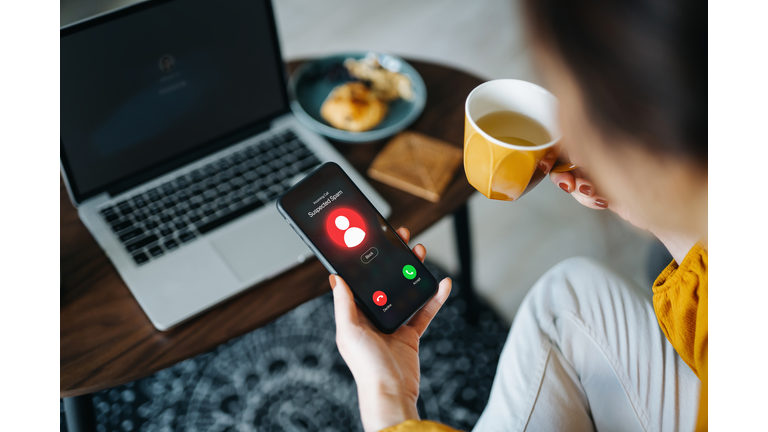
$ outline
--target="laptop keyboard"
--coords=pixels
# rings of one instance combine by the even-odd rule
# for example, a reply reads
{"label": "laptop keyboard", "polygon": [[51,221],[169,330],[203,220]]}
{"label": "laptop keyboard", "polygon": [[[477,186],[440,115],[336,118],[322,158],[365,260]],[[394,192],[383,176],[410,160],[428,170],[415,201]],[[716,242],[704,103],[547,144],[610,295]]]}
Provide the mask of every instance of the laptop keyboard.
{"label": "laptop keyboard", "polygon": [[274,200],[291,186],[291,180],[298,175],[305,174],[321,162],[291,130],[258,142],[246,148],[128,199],[112,204],[100,210],[101,215],[110,226],[138,265],[160,257],[213,230]]}

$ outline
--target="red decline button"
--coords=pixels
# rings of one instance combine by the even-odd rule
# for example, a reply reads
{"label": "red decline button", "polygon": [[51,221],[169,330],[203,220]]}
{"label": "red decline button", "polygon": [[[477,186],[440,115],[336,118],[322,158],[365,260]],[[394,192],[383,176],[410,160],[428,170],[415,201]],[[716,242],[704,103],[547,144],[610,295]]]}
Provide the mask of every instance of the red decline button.
{"label": "red decline button", "polygon": [[374,303],[378,306],[384,306],[387,302],[387,297],[385,293],[381,291],[376,291],[373,295],[373,299]]}

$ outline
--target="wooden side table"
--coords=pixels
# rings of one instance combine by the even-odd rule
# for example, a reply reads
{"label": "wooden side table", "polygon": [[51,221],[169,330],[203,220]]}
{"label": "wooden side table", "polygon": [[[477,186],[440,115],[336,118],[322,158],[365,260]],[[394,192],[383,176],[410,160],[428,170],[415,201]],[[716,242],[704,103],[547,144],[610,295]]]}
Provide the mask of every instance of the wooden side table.
{"label": "wooden side table", "polygon": [[[137,303],[111,263],[79,219],[61,182],[60,233],[61,294],[60,317],[60,396],[66,398],[67,414],[88,428],[90,397],[74,398],[139,379],[184,360],[208,351],[222,343],[263,326],[299,305],[329,291],[327,270],[314,258],[286,273],[257,285],[232,299],[169,331],[161,332],[155,329]],[[460,295],[465,296],[471,321],[475,302],[471,289],[472,273],[468,214],[466,201],[474,191],[460,168],[439,203],[432,203],[370,179],[370,183],[392,206],[390,222],[394,227],[406,226],[415,237],[446,215],[453,214],[461,266]],[[464,120],[464,101],[471,90],[483,81],[453,68],[408,59],[422,76],[427,86],[428,100],[423,114],[409,129],[441,139],[462,148]],[[360,173],[364,173],[386,141],[367,144],[332,143]],[[292,71],[302,62],[294,61],[287,66]]]}

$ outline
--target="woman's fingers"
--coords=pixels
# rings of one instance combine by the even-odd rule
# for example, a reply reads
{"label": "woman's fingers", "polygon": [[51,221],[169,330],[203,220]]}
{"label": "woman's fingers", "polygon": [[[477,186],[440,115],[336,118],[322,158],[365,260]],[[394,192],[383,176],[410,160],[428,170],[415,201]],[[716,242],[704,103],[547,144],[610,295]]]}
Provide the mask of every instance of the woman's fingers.
{"label": "woman's fingers", "polygon": [[417,244],[413,249],[413,251],[421,261],[423,263],[426,257],[426,248],[421,244]]}
{"label": "woman's fingers", "polygon": [[538,168],[541,171],[545,174],[548,174],[553,167],[557,161],[558,154],[559,152],[554,150],[554,147],[553,150],[547,153],[542,159],[539,163]]}
{"label": "woman's fingers", "polygon": [[420,310],[414,315],[407,325],[415,329],[420,338],[436,314],[449,296],[452,288],[452,280],[449,278],[445,278],[440,282],[437,294]]}
{"label": "woman's fingers", "polygon": [[[424,262],[426,255],[426,250],[424,246],[419,244],[413,248],[413,252],[417,255],[422,262]],[[406,244],[408,244],[410,239],[410,233],[408,229],[404,227],[401,227],[396,230],[397,234],[401,237]]]}
{"label": "woman's fingers", "polygon": [[345,331],[359,324],[357,310],[354,298],[349,287],[341,277],[332,274],[328,277],[333,291],[335,318],[337,330],[341,331]]}
{"label": "woman's fingers", "polygon": [[410,233],[408,229],[404,227],[401,227],[396,230],[397,234],[401,237],[407,245],[410,239]]}
{"label": "woman's fingers", "polygon": [[594,188],[592,184],[587,180],[583,178],[576,178],[575,187],[574,193],[580,194],[581,196],[590,197],[594,194]]}
{"label": "woman's fingers", "polygon": [[603,197],[596,194],[595,188],[591,182],[582,177],[578,169],[574,171],[559,173],[550,173],[551,180],[563,190],[571,195],[581,204],[590,208],[600,210],[607,209],[609,205],[608,201]]}
{"label": "woman's fingers", "polygon": [[577,191],[570,194],[581,204],[587,207],[598,210],[603,210],[608,208],[609,204],[607,200],[603,197],[598,196],[594,195],[589,197]]}
{"label": "woman's fingers", "polygon": [[576,188],[576,180],[572,172],[568,172],[556,173],[552,172],[554,173],[550,173],[550,178],[552,182],[564,191],[568,193],[572,193]]}
{"label": "woman's fingers", "polygon": [[591,182],[581,177],[576,177],[576,189],[572,194],[580,203],[588,207],[599,210],[608,208],[608,201],[604,198],[596,195],[594,187]]}

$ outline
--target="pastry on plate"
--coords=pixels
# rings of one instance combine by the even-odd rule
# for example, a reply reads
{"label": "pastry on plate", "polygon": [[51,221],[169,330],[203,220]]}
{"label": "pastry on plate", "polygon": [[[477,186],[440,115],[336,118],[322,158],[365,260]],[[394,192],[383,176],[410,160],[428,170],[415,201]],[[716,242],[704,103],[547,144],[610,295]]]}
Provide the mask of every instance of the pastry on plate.
{"label": "pastry on plate", "polygon": [[370,83],[371,89],[378,98],[385,102],[390,102],[400,98],[411,101],[414,97],[411,81],[406,75],[387,69],[381,66],[375,57],[367,57],[361,60],[349,59],[345,60],[344,65],[352,76],[356,78]]}
{"label": "pastry on plate", "polygon": [[387,104],[383,102],[364,84],[360,82],[348,82],[333,89],[322,105],[320,112],[321,116],[335,128],[355,132],[360,132],[372,129],[383,120],[387,112]]}

